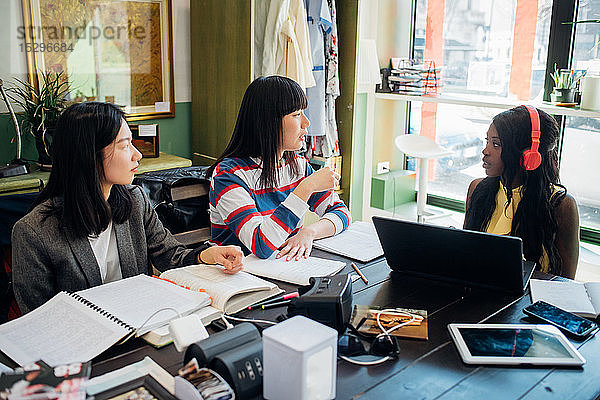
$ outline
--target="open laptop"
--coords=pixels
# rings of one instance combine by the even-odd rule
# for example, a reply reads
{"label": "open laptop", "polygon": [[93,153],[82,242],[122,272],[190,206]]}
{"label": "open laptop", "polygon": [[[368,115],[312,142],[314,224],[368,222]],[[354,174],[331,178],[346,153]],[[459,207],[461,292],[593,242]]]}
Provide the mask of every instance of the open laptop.
{"label": "open laptop", "polygon": [[535,266],[533,262],[522,260],[522,240],[517,237],[499,235],[453,228],[429,225],[375,216],[373,221],[386,258],[390,267],[395,271],[423,277],[459,283],[467,286],[488,288],[520,295],[524,293]]}

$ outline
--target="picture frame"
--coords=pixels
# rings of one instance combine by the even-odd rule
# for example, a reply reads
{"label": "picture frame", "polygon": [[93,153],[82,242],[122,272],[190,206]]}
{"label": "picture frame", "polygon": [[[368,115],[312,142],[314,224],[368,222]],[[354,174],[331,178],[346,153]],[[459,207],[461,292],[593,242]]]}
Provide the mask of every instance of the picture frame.
{"label": "picture frame", "polygon": [[137,399],[176,400],[176,397],[174,396],[150,375],[145,375],[109,389],[94,396],[95,400],[120,400]]}
{"label": "picture frame", "polygon": [[[159,145],[158,124],[128,124],[132,133],[132,143],[140,152],[144,158],[159,158]],[[144,132],[144,129],[146,132],[150,131],[150,132],[154,131],[154,136]],[[142,126],[142,132],[140,135],[140,126]]]}
{"label": "picture frame", "polygon": [[128,121],[175,117],[174,98],[172,0],[22,0],[24,25],[18,28],[21,51],[26,54],[29,80],[33,85],[37,85],[37,74],[42,71],[63,72],[69,81],[70,89],[68,99],[76,102],[93,101],[113,102],[126,112]]}

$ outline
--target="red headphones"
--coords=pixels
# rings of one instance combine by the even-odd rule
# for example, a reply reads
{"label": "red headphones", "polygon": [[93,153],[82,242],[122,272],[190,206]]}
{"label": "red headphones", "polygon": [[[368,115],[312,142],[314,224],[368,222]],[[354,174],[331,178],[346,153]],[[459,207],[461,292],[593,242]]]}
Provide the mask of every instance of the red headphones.
{"label": "red headphones", "polygon": [[540,121],[538,113],[535,107],[526,105],[522,105],[528,110],[530,117],[532,129],[531,132],[531,136],[532,144],[530,149],[524,151],[522,157],[522,163],[525,169],[529,171],[535,170],[540,166],[542,161],[542,157],[538,150],[540,142]]}

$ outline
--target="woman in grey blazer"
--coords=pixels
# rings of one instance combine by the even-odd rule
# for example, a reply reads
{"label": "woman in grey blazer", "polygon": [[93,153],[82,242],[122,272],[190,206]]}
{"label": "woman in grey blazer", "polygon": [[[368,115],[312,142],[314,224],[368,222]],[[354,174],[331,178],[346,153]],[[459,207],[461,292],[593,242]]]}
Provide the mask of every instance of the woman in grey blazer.
{"label": "woman in grey blazer", "polygon": [[187,249],[172,236],[162,225],[145,194],[140,188],[131,185],[141,154],[133,145],[131,132],[124,119],[124,113],[112,104],[90,102],[71,106],[59,117],[52,145],[53,165],[48,184],[35,201],[33,210],[15,224],[12,233],[13,261],[13,286],[16,300],[23,314],[37,307],[62,290],[73,292],[112,281],[140,274],[151,274],[151,264],[162,271],[170,268],[200,263],[224,265],[224,273],[235,273],[242,269],[243,254],[238,246],[201,246],[195,249]]}

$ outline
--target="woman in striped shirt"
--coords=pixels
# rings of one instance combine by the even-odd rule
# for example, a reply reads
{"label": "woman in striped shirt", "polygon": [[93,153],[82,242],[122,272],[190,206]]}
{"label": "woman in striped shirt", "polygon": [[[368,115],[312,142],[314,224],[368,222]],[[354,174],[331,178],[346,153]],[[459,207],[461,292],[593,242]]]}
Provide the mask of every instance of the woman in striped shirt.
{"label": "woman in striped shirt", "polygon": [[[350,222],[350,212],[333,189],[340,177],[326,166],[315,172],[305,158],[294,153],[302,147],[309,122],[303,111],[307,106],[307,100],[304,92],[298,84],[291,79],[279,76],[260,77],[250,84],[244,95],[230,142],[224,152],[210,168],[208,174],[212,174],[211,189],[209,194],[212,241],[219,245],[240,245],[246,254],[251,252],[261,258],[268,258],[277,252],[277,258],[283,257],[287,260],[310,256],[313,240],[338,234],[347,228]],[[303,227],[303,217],[308,209],[319,215],[321,220]]]}

